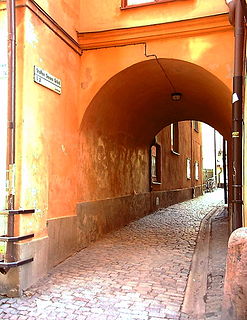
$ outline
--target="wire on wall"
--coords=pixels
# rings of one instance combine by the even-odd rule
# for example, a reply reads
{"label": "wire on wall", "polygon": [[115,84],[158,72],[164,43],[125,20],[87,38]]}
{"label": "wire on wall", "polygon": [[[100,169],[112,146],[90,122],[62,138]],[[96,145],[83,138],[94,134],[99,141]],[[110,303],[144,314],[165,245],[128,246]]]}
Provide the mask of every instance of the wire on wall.
{"label": "wire on wall", "polygon": [[164,67],[160,62],[159,59],[156,54],[147,54],[147,45],[148,44],[144,43],[144,52],[145,56],[149,58],[149,57],[153,57],[155,58],[157,63],[164,74],[170,85],[173,91],[173,92],[177,92],[174,85],[173,84],[166,71]]}

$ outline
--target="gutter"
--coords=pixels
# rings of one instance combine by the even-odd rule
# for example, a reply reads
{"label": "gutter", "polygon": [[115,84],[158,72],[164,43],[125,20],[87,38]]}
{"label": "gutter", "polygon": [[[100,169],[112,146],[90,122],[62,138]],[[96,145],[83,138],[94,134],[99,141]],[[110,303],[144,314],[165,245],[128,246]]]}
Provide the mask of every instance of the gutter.
{"label": "gutter", "polygon": [[[226,2],[229,7],[229,21],[234,27],[235,44],[234,63],[233,90],[232,113],[232,146],[233,156],[232,189],[233,193],[232,206],[233,211],[232,214],[232,226],[233,230],[242,227],[243,223],[242,210],[243,212],[243,197],[242,193],[243,179],[242,175],[243,173],[243,166],[242,159],[243,153],[242,149],[243,123],[243,91],[245,70],[244,72],[245,62],[244,64],[246,47],[245,40],[245,30],[244,11],[242,5],[243,4],[241,0],[226,0]],[[246,4],[244,0],[244,8],[246,8]]]}
{"label": "gutter", "polygon": [[16,19],[15,0],[7,0],[8,33],[8,105],[7,143],[7,159],[6,163],[7,171],[6,179],[7,185],[7,189],[6,210],[0,214],[8,215],[8,220],[7,235],[0,235],[0,241],[3,241],[7,243],[6,248],[6,253],[3,261],[0,261],[0,273],[7,274],[10,268],[18,267],[25,264],[33,261],[33,258],[23,260],[15,261],[15,242],[22,241],[28,239],[33,238],[35,234],[30,234],[22,236],[14,236],[15,232],[14,224],[16,215],[34,213],[35,209],[27,210],[15,210],[15,159],[16,145],[15,141],[16,135],[16,61]]}
{"label": "gutter", "polygon": [[[16,116],[16,23],[15,4],[15,0],[7,0],[8,31],[8,107],[7,140],[7,184],[8,190],[7,201],[6,205],[8,210],[14,210],[15,206],[15,192],[14,188],[15,166],[15,138]],[[10,262],[14,261],[14,243],[8,241],[6,252],[6,262]],[[8,215],[8,235],[13,236],[14,234],[14,215]]]}
{"label": "gutter", "polygon": [[[8,133],[7,137],[8,141],[7,150],[7,171],[10,166],[15,164],[15,142],[16,110],[16,27],[15,4],[15,0],[7,0],[8,27],[8,127]],[[8,199],[8,209],[14,210],[14,192],[10,192]]]}

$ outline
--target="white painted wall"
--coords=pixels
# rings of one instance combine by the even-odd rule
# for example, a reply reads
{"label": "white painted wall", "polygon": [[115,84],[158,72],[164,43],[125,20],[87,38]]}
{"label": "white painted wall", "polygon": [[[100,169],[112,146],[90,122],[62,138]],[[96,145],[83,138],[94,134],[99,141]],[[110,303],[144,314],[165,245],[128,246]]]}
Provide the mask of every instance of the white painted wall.
{"label": "white painted wall", "polygon": [[202,144],[203,164],[203,169],[214,169],[215,165],[214,154],[214,129],[208,125],[203,123],[202,124]]}
{"label": "white painted wall", "polygon": [[[202,123],[202,143],[203,165],[203,169],[213,169],[214,171],[214,176],[215,174],[215,166],[214,145],[214,128],[213,128],[208,125],[204,123]],[[223,164],[222,157],[219,157],[218,154],[219,151],[223,151],[223,137],[216,130],[216,155],[217,165],[220,165],[221,168],[223,168]],[[220,182],[222,183],[224,182],[223,173],[220,176]]]}

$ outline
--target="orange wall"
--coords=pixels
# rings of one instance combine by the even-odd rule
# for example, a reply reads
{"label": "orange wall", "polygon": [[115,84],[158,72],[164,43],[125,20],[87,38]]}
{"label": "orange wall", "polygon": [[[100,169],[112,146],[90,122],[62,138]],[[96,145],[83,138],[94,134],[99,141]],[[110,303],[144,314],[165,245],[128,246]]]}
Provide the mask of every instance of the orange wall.
{"label": "orange wall", "polygon": [[[84,52],[82,56],[80,108],[81,119],[80,176],[78,193],[80,201],[96,200],[149,191],[148,165],[149,161],[147,156],[150,144],[154,136],[163,128],[173,122],[191,119],[203,121],[214,126],[229,139],[231,127],[231,92],[229,88],[231,80],[229,64],[232,58],[231,51],[223,57],[219,55],[214,56],[222,47],[218,40],[220,34],[224,41],[232,36],[230,32],[182,38],[179,44],[180,50],[176,50],[176,39],[157,40],[148,43],[148,53],[160,52],[159,57],[168,57],[159,61],[174,84],[177,90],[183,94],[181,101],[176,103],[171,100],[172,87],[154,57],[144,58],[144,45],[129,46],[88,51]],[[199,160],[200,149],[196,139],[193,143],[194,154],[189,153],[193,166],[195,160]],[[178,178],[174,184],[174,188],[187,187],[191,186],[191,182]],[[182,163],[176,162],[178,172],[180,166],[186,167],[186,150],[180,158]],[[196,51],[203,42],[207,44],[202,50]],[[120,159],[126,160],[122,168]],[[172,168],[167,168],[167,172],[172,172]],[[118,168],[115,173],[114,167]]]}
{"label": "orange wall", "polygon": [[[181,22],[167,26],[168,34],[163,34],[161,29],[151,28],[152,39],[145,37],[146,31],[140,28],[133,32],[129,29],[122,33],[118,31],[111,33],[96,33],[82,34],[79,40],[82,46],[89,44],[91,48],[99,46],[98,50],[84,50],[82,57],[80,106],[81,120],[81,175],[79,186],[79,200],[84,201],[115,197],[136,192],[144,192],[149,190],[148,178],[139,180],[137,170],[148,172],[148,160],[145,156],[148,152],[148,147],[155,135],[163,128],[173,122],[193,119],[205,122],[217,128],[226,138],[230,138],[231,124],[231,88],[232,78],[233,38],[232,30],[227,21],[227,16],[217,19],[197,20],[195,28],[190,29],[190,24],[180,33]],[[114,165],[118,166],[118,160],[123,152],[122,141],[131,141],[128,159],[120,175],[116,175],[111,169]],[[107,3],[108,13],[98,18],[91,19],[89,31],[98,30],[95,26],[99,20],[104,30],[104,18],[108,17],[112,25],[108,29],[115,27],[114,23],[121,23],[121,19],[112,20],[111,11],[114,7],[114,2]],[[171,101],[170,95],[174,90],[152,54],[158,57],[160,63],[177,91],[182,92],[183,96],[182,101],[176,104]],[[193,143],[192,164],[192,176],[194,173],[194,160],[200,160],[200,148],[196,139]],[[191,186],[191,181],[184,182],[179,176],[175,179],[174,188]],[[180,165],[186,167],[185,159],[172,164],[167,164],[168,168],[163,169],[169,173],[176,164],[178,172]],[[157,6],[152,6],[129,10],[129,14],[135,10],[153,12]],[[85,4],[86,10],[92,8],[93,14],[97,14],[98,9],[94,8],[92,3]],[[139,152],[145,160],[140,166],[136,160]],[[90,163],[89,153],[93,155],[91,161],[102,166],[101,170]],[[97,156],[99,146],[104,152],[104,156]],[[204,4],[197,8],[207,14]],[[145,57],[145,45],[139,41],[146,42],[146,52],[150,57]],[[133,36],[130,40],[126,39],[128,32]],[[206,30],[200,31],[201,23]],[[137,21],[132,15],[133,25]],[[179,159],[185,158],[186,151]],[[175,2],[165,4],[175,6]],[[118,42],[114,48],[114,39]],[[105,2],[98,5],[107,6]]]}
{"label": "orange wall", "polygon": [[[19,33],[17,50],[18,54],[17,71],[18,86],[17,113],[17,190],[16,207],[29,208],[35,208],[36,212],[31,222],[29,217],[23,217],[21,223],[22,233],[33,231],[37,234],[46,232],[46,221],[48,217],[65,216],[75,214],[75,206],[77,199],[76,180],[78,172],[78,114],[77,109],[79,98],[78,94],[79,80],[80,56],[73,51],[35,16],[28,9],[20,8],[18,12],[18,29],[23,26],[22,33]],[[34,65],[39,66],[62,81],[62,94],[60,95],[38,84],[33,81],[33,73]]]}
{"label": "orange wall", "polygon": [[[17,51],[18,55],[17,74],[18,91],[17,100],[17,188],[16,207],[37,208],[32,222],[21,222],[22,229],[45,232],[47,218],[75,215],[76,202],[108,198],[149,191],[149,146],[154,136],[164,127],[172,122],[191,119],[201,120],[214,125],[222,133],[229,138],[230,126],[230,108],[232,61],[232,30],[219,27],[199,35],[197,31],[174,36],[160,36],[147,41],[147,54],[156,54],[178,90],[182,92],[184,99],[180,104],[174,105],[170,100],[171,88],[169,83],[154,57],[144,57],[144,44],[88,51],[84,51],[81,57],[64,42],[29,9],[18,8],[18,42]],[[117,1],[72,1],[60,1],[56,2],[39,0],[38,3],[74,37],[80,19],[80,31],[88,31],[163,22],[222,12],[225,8],[224,2],[218,1],[208,4],[197,1],[179,1],[128,10],[120,10]],[[61,96],[33,82],[33,68],[35,64],[62,80],[62,92]],[[81,16],[79,17],[78,5],[81,5]],[[179,178],[175,187],[181,185]],[[199,155],[198,147],[194,159]]]}
{"label": "orange wall", "polygon": [[73,37],[76,39],[77,36],[76,31],[78,31],[79,27],[80,17],[80,1],[76,0],[64,0],[56,1],[40,0],[36,0],[36,3],[40,6],[67,32]]}
{"label": "orange wall", "polygon": [[[184,36],[180,38],[172,37],[150,41],[147,42],[147,50],[148,54],[155,54],[161,59],[172,59],[169,63],[164,60],[164,66],[169,74],[173,82],[176,86],[176,90],[187,91],[187,96],[190,96],[190,101],[188,101],[187,110],[193,108],[198,110],[195,113],[205,112],[204,119],[198,119],[218,128],[216,129],[223,134],[226,128],[229,134],[231,123],[231,91],[233,66],[232,62],[233,56],[233,35],[231,29],[228,31],[221,31],[209,33]],[[144,45],[136,45],[87,51],[83,52],[82,60],[80,97],[81,101],[80,108],[81,118],[83,118],[84,113],[93,99],[101,89],[119,74],[130,66],[132,66],[134,75],[135,64],[139,62],[146,63],[154,59],[153,57],[147,58],[144,54]],[[147,69],[146,74],[143,65],[142,82],[152,77],[160,91],[159,98],[161,94],[163,81],[163,93],[171,90],[167,81],[158,66],[155,63],[152,70]],[[140,77],[128,74],[129,78],[121,79],[122,87],[129,90],[128,83],[132,81],[140,82]],[[193,65],[188,64],[186,69],[175,63],[171,63],[174,59],[191,63]],[[204,104],[211,105],[209,113],[206,108],[201,108]],[[150,86],[144,90],[146,95],[151,90]],[[195,117],[191,116],[186,119],[192,119]],[[198,67],[197,72],[193,67]],[[227,120],[227,125],[223,125]]]}
{"label": "orange wall", "polygon": [[107,133],[106,131],[98,132],[98,135],[88,127],[86,131],[82,130],[81,139],[80,175],[79,186],[79,202],[105,199],[118,197],[126,195],[143,193],[149,191],[149,148],[145,145],[140,145],[130,136],[123,132],[113,135]]}
{"label": "orange wall", "polygon": [[[79,201],[86,201],[117,197],[132,194],[137,194],[150,191],[150,143],[141,144],[138,135],[134,138],[124,132],[112,134],[111,129],[111,122],[107,130],[102,126],[95,131],[89,120],[82,128],[81,142],[80,146],[81,152],[80,164],[81,162],[80,179],[81,183],[79,188],[80,196]],[[197,133],[191,126],[191,121],[179,122],[179,151],[180,155],[176,155],[171,152],[171,145],[170,126],[163,129],[157,136],[157,141],[161,146],[161,185],[157,186],[153,186],[153,190],[172,190],[192,187],[202,185],[201,174],[198,181],[195,180],[194,171],[195,160],[199,162],[199,170],[201,170],[201,132]],[[191,158],[191,179],[187,179],[186,159]]]}
{"label": "orange wall", "polygon": [[120,10],[121,0],[106,0],[102,1],[96,0],[80,0],[81,7],[80,22],[80,31],[83,32],[105,30],[117,28],[131,27],[143,25],[148,25],[194,18],[208,15],[212,15],[224,12],[228,12],[228,9],[223,0],[206,1],[196,0],[176,1],[141,7],[124,10]]}

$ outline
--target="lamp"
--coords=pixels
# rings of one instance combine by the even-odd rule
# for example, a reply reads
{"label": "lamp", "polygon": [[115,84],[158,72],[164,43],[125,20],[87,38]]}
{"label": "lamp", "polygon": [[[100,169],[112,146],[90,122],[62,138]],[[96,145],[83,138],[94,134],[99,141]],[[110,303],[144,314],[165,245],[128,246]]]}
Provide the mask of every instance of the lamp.
{"label": "lamp", "polygon": [[174,101],[180,101],[182,97],[182,94],[180,93],[176,92],[171,94],[171,99]]}

